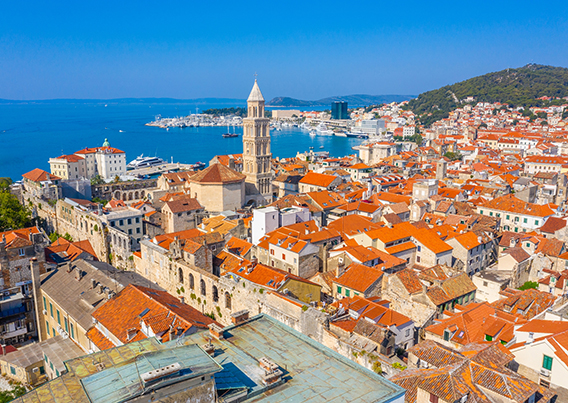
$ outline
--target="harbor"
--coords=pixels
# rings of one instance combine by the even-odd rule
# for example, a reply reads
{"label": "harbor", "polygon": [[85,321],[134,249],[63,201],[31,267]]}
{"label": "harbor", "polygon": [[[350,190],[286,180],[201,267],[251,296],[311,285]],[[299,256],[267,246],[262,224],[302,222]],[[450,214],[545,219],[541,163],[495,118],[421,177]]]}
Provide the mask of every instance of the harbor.
{"label": "harbor", "polygon": [[182,171],[195,170],[202,169],[207,165],[199,162],[194,164],[170,163],[166,163],[159,165],[140,168],[128,170],[127,173],[129,176],[133,176],[139,178],[150,178],[158,176],[164,173]]}

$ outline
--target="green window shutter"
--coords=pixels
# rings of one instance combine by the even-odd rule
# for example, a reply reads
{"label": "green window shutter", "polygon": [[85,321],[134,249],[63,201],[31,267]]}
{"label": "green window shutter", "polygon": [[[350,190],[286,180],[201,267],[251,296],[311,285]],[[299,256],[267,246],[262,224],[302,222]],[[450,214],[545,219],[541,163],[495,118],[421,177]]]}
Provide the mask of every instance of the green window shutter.
{"label": "green window shutter", "polygon": [[56,333],[54,328],[52,326],[52,330],[53,336],[56,336]]}
{"label": "green window shutter", "polygon": [[483,210],[480,210],[480,214],[483,214]]}
{"label": "green window shutter", "polygon": [[527,217],[526,219],[525,217],[523,220],[524,223],[527,223],[528,221]]}
{"label": "green window shutter", "polygon": [[46,327],[47,335],[50,335],[49,323],[46,319]]}
{"label": "green window shutter", "polygon": [[342,288],[341,286],[337,286],[337,293],[340,294],[342,293]]}
{"label": "green window shutter", "polygon": [[509,220],[510,218],[510,216],[508,215],[506,215],[506,219]]}
{"label": "green window shutter", "polygon": [[70,324],[71,332],[71,338],[74,339],[74,327],[72,323]]}
{"label": "green window shutter", "polygon": [[45,310],[47,306],[46,302],[46,298],[44,297],[43,297],[43,306]]}
{"label": "green window shutter", "polygon": [[50,313],[52,318],[54,317],[53,314],[53,306],[51,302],[50,303]]}
{"label": "green window shutter", "polygon": [[64,318],[64,324],[66,333],[67,332],[69,331],[68,328],[68,323],[67,318]]}
{"label": "green window shutter", "polygon": [[485,335],[485,340],[488,341],[492,341],[493,339],[493,337],[489,335]]}
{"label": "green window shutter", "polygon": [[10,368],[11,374],[16,375],[16,369],[12,366],[10,366]]}
{"label": "green window shutter", "polygon": [[493,212],[488,213],[491,215],[489,216],[493,216]]}
{"label": "green window shutter", "polygon": [[526,243],[526,245],[529,249],[530,247],[530,243]]}
{"label": "green window shutter", "polygon": [[546,355],[544,355],[543,358],[543,363],[542,365],[544,369],[551,370],[552,366],[552,364],[553,358]]}
{"label": "green window shutter", "polygon": [[59,325],[61,325],[60,316],[60,311],[58,310],[56,311],[57,315],[57,320]]}
{"label": "green window shutter", "polygon": [[44,366],[41,366],[40,369],[40,374],[43,374],[41,375],[45,374],[45,370]]}
{"label": "green window shutter", "polygon": [[348,289],[345,290],[345,294],[348,298],[350,295],[350,290]]}
{"label": "green window shutter", "polygon": [[535,225],[539,225],[540,224],[539,220],[535,220]]}

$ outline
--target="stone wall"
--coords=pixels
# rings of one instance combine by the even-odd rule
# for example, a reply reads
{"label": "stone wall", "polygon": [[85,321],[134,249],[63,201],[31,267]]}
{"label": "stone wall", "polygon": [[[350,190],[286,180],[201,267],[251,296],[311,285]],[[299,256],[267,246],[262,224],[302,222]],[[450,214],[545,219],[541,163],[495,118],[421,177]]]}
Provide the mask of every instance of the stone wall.
{"label": "stone wall", "polygon": [[157,178],[155,179],[151,179],[132,181],[108,183],[96,185],[92,185],[92,196],[100,198],[100,199],[109,200],[113,199],[127,201],[138,201],[145,198],[149,190],[154,190],[157,186]]}

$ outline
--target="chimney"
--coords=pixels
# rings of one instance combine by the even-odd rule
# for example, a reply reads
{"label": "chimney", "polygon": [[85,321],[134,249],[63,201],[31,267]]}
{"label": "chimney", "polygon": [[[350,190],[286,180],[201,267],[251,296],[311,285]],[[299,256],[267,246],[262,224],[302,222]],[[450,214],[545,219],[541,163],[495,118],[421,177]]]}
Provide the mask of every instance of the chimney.
{"label": "chimney", "polygon": [[174,328],[173,325],[170,325],[169,330],[169,340],[171,341],[175,339],[176,333]]}
{"label": "chimney", "polygon": [[240,324],[248,320],[249,318],[249,311],[247,310],[242,310],[231,314],[231,319],[233,324],[236,325]]}
{"label": "chimney", "polygon": [[90,288],[95,289],[97,285],[97,281],[95,279],[91,279],[91,283],[92,287]]}
{"label": "chimney", "polygon": [[224,337],[224,333],[223,328],[222,328],[218,325],[215,323],[213,323],[208,325],[210,333],[210,335],[214,337],[219,340],[223,339]]}
{"label": "chimney", "polygon": [[[39,328],[38,324],[40,323],[40,313],[42,309],[40,309],[40,302],[41,300],[40,295],[41,293],[40,288],[41,284],[40,279],[40,271],[39,264],[36,257],[30,258],[30,265],[32,281],[35,312],[35,318],[36,322],[35,325],[37,330]],[[38,331],[39,341],[43,341],[43,336],[41,331]],[[44,306],[43,309],[46,309]]]}
{"label": "chimney", "polygon": [[283,373],[275,363],[266,357],[259,358],[259,367],[265,372],[262,376],[262,380],[265,385],[270,385],[281,381]]}
{"label": "chimney", "polygon": [[181,304],[185,304],[185,297],[183,296],[181,296],[179,297]]}
{"label": "chimney", "polygon": [[99,289],[98,293],[101,294],[105,293],[104,292],[104,286],[103,284],[99,284]]}
{"label": "chimney", "polygon": [[338,264],[336,270],[336,277],[338,278],[344,274],[345,270],[345,262],[344,264],[345,255],[344,255],[340,257],[339,256]]}
{"label": "chimney", "polygon": [[80,281],[82,279],[83,275],[83,271],[79,269],[77,269],[76,272],[75,277],[77,281]]}
{"label": "chimney", "polygon": [[127,341],[129,341],[133,338],[134,338],[137,332],[137,329],[135,328],[130,328],[126,330],[126,335]]}
{"label": "chimney", "polygon": [[29,230],[28,236],[29,240],[33,243],[33,235],[31,227]]}

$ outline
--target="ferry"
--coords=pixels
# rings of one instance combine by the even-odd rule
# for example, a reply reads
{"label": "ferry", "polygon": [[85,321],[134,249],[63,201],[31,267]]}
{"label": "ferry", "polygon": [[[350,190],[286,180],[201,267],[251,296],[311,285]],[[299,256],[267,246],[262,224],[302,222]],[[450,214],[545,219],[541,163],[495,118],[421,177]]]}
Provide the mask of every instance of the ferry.
{"label": "ferry", "polygon": [[127,165],[127,169],[136,169],[156,166],[164,164],[165,162],[164,160],[158,157],[145,157],[141,155]]}
{"label": "ferry", "polygon": [[240,135],[237,133],[226,133],[221,135],[223,136],[221,137],[226,138],[232,138],[237,137]]}
{"label": "ferry", "polygon": [[333,131],[329,130],[325,124],[324,123],[320,123],[315,129],[317,135],[324,136],[332,136],[334,135]]}

